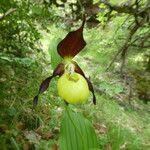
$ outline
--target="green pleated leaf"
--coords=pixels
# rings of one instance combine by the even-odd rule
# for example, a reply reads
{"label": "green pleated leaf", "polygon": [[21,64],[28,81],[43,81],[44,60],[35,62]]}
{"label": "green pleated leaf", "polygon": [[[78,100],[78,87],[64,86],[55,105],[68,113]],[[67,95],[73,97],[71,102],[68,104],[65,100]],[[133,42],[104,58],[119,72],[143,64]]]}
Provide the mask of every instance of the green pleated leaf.
{"label": "green pleated leaf", "polygon": [[74,112],[67,106],[67,108],[65,110],[61,124],[60,135],[59,143],[60,149],[61,150],[98,150],[98,143],[96,134],[92,125],[90,121],[85,118],[84,117],[82,114]]}
{"label": "green pleated leaf", "polygon": [[57,38],[59,39],[53,38],[51,42],[50,41],[49,49],[48,50],[51,57],[51,65],[53,69],[62,61],[62,58],[60,56],[57,51],[57,45],[61,39]]}

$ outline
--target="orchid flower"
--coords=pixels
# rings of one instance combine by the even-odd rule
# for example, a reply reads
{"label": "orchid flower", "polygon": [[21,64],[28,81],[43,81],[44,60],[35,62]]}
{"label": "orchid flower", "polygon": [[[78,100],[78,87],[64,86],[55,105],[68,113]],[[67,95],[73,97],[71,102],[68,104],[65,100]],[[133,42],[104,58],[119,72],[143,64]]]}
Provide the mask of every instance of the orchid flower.
{"label": "orchid flower", "polygon": [[[39,95],[46,91],[48,89],[51,79],[57,76],[58,76],[61,78],[66,74],[69,76],[73,74],[77,74],[79,77],[79,75],[83,78],[85,78],[81,80],[85,80],[86,83],[89,91],[91,91],[93,96],[93,103],[96,104],[96,98],[94,92],[93,86],[90,80],[86,77],[84,73],[77,63],[73,59],[86,45],[86,43],[83,37],[83,30],[85,22],[85,16],[84,18],[81,27],[75,31],[69,32],[63,40],[58,44],[57,49],[58,54],[63,58],[63,61],[60,63],[58,65],[54,70],[52,75],[44,80],[41,84],[37,95],[34,98],[33,102],[33,106],[34,108],[37,104]],[[63,99],[67,102],[65,103],[70,103],[70,101],[68,102],[66,97],[66,99]],[[63,84],[65,85],[63,86],[69,86],[67,85]],[[67,89],[67,87],[65,87],[63,88]],[[72,93],[67,93],[69,94],[73,93],[71,92]],[[79,93],[78,91],[77,93]],[[79,89],[80,91],[80,88]],[[63,89],[62,90],[63,92]]]}

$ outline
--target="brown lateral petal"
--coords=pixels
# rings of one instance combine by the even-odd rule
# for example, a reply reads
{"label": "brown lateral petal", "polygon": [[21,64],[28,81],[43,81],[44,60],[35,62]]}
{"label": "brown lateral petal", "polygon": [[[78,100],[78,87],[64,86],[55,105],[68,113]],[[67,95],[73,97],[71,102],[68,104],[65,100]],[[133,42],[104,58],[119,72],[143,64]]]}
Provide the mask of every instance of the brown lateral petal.
{"label": "brown lateral petal", "polygon": [[86,80],[88,84],[89,89],[92,93],[93,97],[93,102],[96,106],[96,99],[93,86],[91,82],[85,75],[81,68],[80,68],[76,62],[74,62],[75,66],[75,72],[76,72],[82,75]]}
{"label": "brown lateral petal", "polygon": [[46,91],[49,86],[49,84],[51,80],[54,76],[53,75],[49,77],[44,80],[41,84],[39,90],[39,94],[44,93],[42,92]]}
{"label": "brown lateral petal", "polygon": [[39,94],[41,94],[47,90],[49,86],[51,79],[58,75],[61,76],[63,74],[64,70],[64,64],[60,63],[55,69],[53,72],[52,76],[49,77],[44,80],[41,84],[37,95],[34,97],[33,102],[33,108],[35,108],[38,102],[38,98]]}
{"label": "brown lateral petal", "polygon": [[75,61],[73,62],[75,66],[75,72],[76,72],[80,74],[84,77],[85,77],[85,74],[84,73],[77,63]]}
{"label": "brown lateral petal", "polygon": [[85,22],[85,16],[83,22],[81,26],[78,30],[74,31],[68,33],[66,37],[58,44],[57,49],[57,50],[59,54],[62,58],[67,57],[74,57],[76,55],[85,47],[86,43],[84,40],[83,35],[83,29]]}
{"label": "brown lateral petal", "polygon": [[95,106],[96,104],[96,96],[95,95],[93,86],[91,82],[88,78],[85,77],[86,80],[88,84],[89,88],[89,89],[92,93],[93,97],[93,102]]}

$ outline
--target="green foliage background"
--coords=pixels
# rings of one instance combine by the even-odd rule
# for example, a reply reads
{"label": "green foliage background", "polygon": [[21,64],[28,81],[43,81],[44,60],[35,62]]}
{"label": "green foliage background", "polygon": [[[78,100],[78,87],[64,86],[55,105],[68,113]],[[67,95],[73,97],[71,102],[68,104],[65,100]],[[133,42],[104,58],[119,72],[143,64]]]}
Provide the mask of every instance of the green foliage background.
{"label": "green foliage background", "polygon": [[[5,150],[13,149],[21,150],[38,149],[36,150],[58,149],[60,128],[60,121],[63,114],[64,102],[58,96],[56,87],[57,79],[52,80],[49,90],[40,96],[39,103],[35,111],[32,111],[32,102],[33,98],[37,93],[41,81],[52,74],[52,71],[61,59],[56,52],[57,45],[65,36],[69,31],[77,29],[81,23],[81,19],[71,22],[70,20],[76,17],[68,5],[72,2],[68,1],[63,9],[60,9],[49,1],[23,0],[0,0],[0,17],[12,7],[17,10],[0,20],[0,109],[0,149]],[[106,69],[117,51],[123,44],[129,32],[129,26],[133,19],[126,14],[115,16],[117,12],[114,12],[114,18],[107,23],[105,16],[108,10],[102,5],[98,6],[106,10],[97,14],[97,19],[101,22],[94,28],[88,28],[88,24],[84,29],[84,35],[87,45],[79,55],[74,58],[80,64],[87,76],[91,78],[96,92],[97,104],[95,107],[91,102],[92,96],[86,104],[78,106],[72,106],[72,109],[81,113],[92,123],[95,128],[96,133],[98,137],[99,149],[126,150],[150,150],[150,119],[149,115],[150,105],[148,96],[144,99],[140,100],[139,94],[144,95],[149,94],[150,85],[149,66],[148,61],[150,50],[149,48],[129,47],[128,57],[125,68],[125,73],[128,78],[126,81],[121,78],[120,71],[121,59],[117,59],[112,67],[107,72]],[[150,31],[147,25],[142,28],[134,35],[133,40],[140,36],[142,37]],[[131,99],[129,102],[130,83],[132,92]],[[147,104],[143,103],[147,97]],[[115,5],[117,1],[111,0]],[[144,5],[146,1],[142,1]],[[127,81],[130,81],[128,85]]]}

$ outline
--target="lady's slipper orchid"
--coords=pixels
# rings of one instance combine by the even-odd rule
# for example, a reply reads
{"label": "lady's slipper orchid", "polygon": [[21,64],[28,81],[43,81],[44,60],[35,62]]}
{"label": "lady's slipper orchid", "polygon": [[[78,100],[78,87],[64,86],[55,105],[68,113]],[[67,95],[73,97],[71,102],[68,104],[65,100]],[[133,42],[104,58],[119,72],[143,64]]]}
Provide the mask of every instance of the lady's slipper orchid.
{"label": "lady's slipper orchid", "polygon": [[75,61],[71,60],[85,47],[86,43],[83,37],[83,29],[85,22],[85,17],[80,28],[75,31],[69,32],[65,38],[59,43],[57,47],[57,51],[64,61],[57,66],[54,70],[52,76],[51,76],[47,78],[41,83],[38,94],[34,97],[33,104],[34,108],[37,104],[38,100],[39,93],[40,94],[47,90],[47,89],[52,78],[56,76],[60,76],[57,86],[58,90],[58,93],[67,103],[76,104],[84,102],[88,97],[89,93],[89,89],[92,92],[93,96],[93,103],[96,104],[96,98],[94,92],[94,90],[92,84],[88,78],[87,78],[82,70]]}

